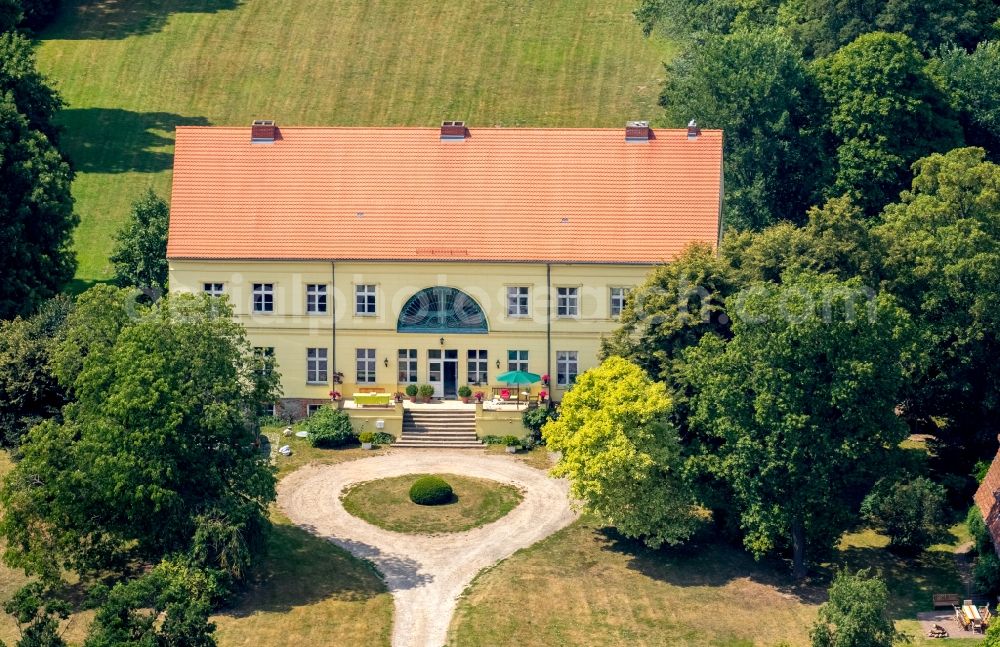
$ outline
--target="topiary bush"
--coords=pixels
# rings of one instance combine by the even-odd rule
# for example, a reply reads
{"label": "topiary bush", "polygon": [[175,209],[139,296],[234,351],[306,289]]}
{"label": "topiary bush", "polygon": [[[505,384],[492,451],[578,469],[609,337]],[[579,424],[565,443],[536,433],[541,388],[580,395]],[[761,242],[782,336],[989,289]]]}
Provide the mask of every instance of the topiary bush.
{"label": "topiary bush", "polygon": [[425,384],[418,387],[418,392],[420,397],[429,400],[434,394],[434,386],[427,384]]}
{"label": "topiary bush", "polygon": [[418,386],[415,384],[410,384],[405,387],[405,392],[407,396],[414,397],[418,396]]}
{"label": "topiary bush", "polygon": [[356,443],[358,438],[354,433],[349,416],[345,412],[329,407],[324,407],[299,424],[300,428],[308,432],[311,446],[321,448],[334,448]]}
{"label": "topiary bush", "polygon": [[436,476],[427,476],[417,479],[410,488],[409,494],[410,500],[419,505],[439,505],[450,502],[453,497],[453,490],[450,484],[449,484],[441,478]]}

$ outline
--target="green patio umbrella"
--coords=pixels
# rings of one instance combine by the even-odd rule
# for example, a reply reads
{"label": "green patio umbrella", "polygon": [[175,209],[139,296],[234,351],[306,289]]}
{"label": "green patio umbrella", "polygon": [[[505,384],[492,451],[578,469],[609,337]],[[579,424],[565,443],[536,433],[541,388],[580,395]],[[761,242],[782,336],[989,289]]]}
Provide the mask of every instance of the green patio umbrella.
{"label": "green patio umbrella", "polygon": [[515,385],[536,383],[541,381],[541,377],[540,375],[524,371],[508,371],[497,376],[497,381],[509,384],[515,384]]}

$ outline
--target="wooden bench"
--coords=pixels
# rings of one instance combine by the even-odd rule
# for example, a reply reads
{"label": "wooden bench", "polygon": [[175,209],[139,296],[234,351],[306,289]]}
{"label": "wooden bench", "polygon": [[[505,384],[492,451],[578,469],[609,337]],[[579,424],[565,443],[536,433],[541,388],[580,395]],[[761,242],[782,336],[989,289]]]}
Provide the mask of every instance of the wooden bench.
{"label": "wooden bench", "polygon": [[960,602],[960,598],[959,594],[942,594],[933,594],[933,608],[944,608],[957,607]]}
{"label": "wooden bench", "polygon": [[376,394],[380,394],[385,392],[384,387],[358,387],[358,393]]}

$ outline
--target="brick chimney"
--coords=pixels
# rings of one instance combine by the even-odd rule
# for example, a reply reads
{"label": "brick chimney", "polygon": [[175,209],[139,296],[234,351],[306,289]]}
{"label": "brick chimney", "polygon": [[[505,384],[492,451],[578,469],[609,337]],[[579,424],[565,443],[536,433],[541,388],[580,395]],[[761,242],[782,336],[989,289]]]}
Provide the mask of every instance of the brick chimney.
{"label": "brick chimney", "polygon": [[464,121],[442,121],[440,129],[440,139],[443,141],[460,141],[466,139],[468,132],[466,127]]}
{"label": "brick chimney", "polygon": [[652,131],[649,127],[649,121],[627,121],[625,129],[625,138],[626,142],[645,142],[650,140]]}
{"label": "brick chimney", "polygon": [[687,135],[688,139],[697,139],[700,135],[700,129],[697,125],[696,121],[693,118],[689,123],[687,129]]}
{"label": "brick chimney", "polygon": [[277,135],[277,126],[274,120],[253,120],[251,128],[251,143],[274,143]]}

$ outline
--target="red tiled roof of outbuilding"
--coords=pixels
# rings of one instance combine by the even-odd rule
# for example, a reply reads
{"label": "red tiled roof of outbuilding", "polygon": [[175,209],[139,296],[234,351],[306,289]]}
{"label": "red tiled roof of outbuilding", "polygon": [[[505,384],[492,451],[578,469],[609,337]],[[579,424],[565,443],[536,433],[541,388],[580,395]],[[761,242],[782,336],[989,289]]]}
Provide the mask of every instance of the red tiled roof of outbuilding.
{"label": "red tiled roof of outbuilding", "polygon": [[626,142],[624,129],[472,128],[464,141],[442,141],[437,128],[339,128],[280,127],[275,143],[251,143],[250,127],[177,127],[168,253],[171,259],[433,260],[530,261],[605,263],[657,263],[671,260],[690,242],[718,243],[721,198],[722,131],[704,130],[694,139],[684,130],[655,130],[649,142]]}
{"label": "red tiled roof of outbuilding", "polygon": [[1000,502],[998,498],[1000,494],[1000,452],[994,458],[982,482],[974,495],[975,502],[983,516],[987,528],[993,541],[995,549],[1000,556]]}

